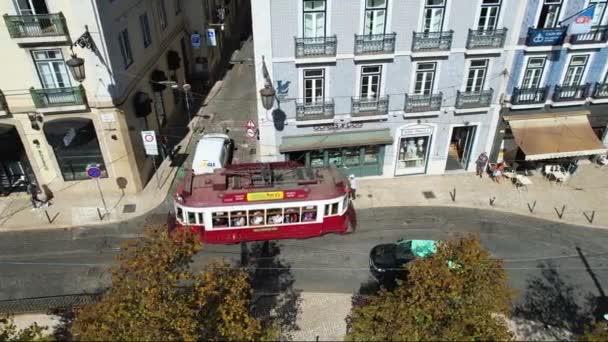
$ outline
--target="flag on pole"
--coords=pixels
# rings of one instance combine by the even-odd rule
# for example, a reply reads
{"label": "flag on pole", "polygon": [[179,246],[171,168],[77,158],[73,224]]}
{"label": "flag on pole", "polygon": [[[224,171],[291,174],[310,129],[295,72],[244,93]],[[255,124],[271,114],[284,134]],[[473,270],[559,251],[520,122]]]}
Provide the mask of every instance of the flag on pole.
{"label": "flag on pole", "polygon": [[568,34],[571,35],[585,34],[591,32],[592,25],[595,9],[595,5],[593,5],[576,14],[573,18],[573,20],[568,27]]}

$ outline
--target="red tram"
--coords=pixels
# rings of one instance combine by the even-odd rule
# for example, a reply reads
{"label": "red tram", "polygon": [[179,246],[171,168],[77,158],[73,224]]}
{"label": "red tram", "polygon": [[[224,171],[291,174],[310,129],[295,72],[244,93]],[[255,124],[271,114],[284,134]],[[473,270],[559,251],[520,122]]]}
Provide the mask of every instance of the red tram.
{"label": "red tram", "polygon": [[175,227],[189,227],[200,235],[201,242],[223,244],[251,241],[314,237],[329,233],[345,233],[350,231],[352,207],[350,203],[350,188],[348,179],[335,168],[310,169],[293,162],[274,162],[230,165],[223,169],[216,169],[213,174],[194,175],[191,171],[187,171],[184,179],[178,186],[174,196],[175,212]]}

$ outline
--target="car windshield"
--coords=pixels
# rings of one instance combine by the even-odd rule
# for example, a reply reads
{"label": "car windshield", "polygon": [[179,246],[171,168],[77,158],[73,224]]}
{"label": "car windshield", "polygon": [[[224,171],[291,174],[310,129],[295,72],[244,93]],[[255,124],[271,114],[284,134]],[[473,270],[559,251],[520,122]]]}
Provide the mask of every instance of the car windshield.
{"label": "car windshield", "polygon": [[396,248],[395,255],[396,259],[400,260],[404,260],[408,261],[417,257],[425,257],[432,254],[436,253],[436,245],[435,241],[431,240],[411,240],[398,243]]}

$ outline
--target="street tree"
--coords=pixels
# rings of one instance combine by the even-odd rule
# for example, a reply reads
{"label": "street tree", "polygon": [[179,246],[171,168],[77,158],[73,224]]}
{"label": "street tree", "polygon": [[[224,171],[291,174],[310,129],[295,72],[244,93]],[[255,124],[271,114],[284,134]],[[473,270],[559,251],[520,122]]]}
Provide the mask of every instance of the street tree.
{"label": "street tree", "polygon": [[0,316],[0,342],[25,341],[39,341],[47,339],[44,334],[48,327],[39,326],[36,322],[27,327],[22,329],[18,329],[14,322],[13,317],[8,315],[3,315],[5,316]]}
{"label": "street tree", "polygon": [[608,341],[608,323],[605,321],[596,322],[592,327],[581,336],[579,337],[579,341],[600,342],[604,341]]}
{"label": "street tree", "polygon": [[112,285],[97,302],[77,310],[72,327],[72,336],[77,340],[231,340],[252,340],[267,337],[267,326],[251,315],[250,303],[251,289],[247,273],[222,262],[215,262],[208,266],[199,274],[194,274],[189,268],[193,257],[201,248],[196,235],[184,230],[169,235],[163,227],[146,230],[144,237],[125,247],[112,270]]}
{"label": "street tree", "polygon": [[437,253],[422,259],[413,261],[407,265],[408,276],[392,290],[381,289],[378,293],[369,297],[359,305],[354,305],[347,319],[348,331],[345,340],[507,340],[512,338],[505,319],[508,315],[514,293],[507,284],[507,277],[502,261],[491,257],[488,251],[484,249],[478,239],[471,235],[457,240],[438,243]]}

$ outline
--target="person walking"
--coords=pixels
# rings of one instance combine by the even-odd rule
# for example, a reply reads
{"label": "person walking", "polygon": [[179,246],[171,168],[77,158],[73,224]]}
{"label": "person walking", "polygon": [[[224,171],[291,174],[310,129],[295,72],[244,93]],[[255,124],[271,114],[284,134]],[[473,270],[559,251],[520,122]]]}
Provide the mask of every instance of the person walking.
{"label": "person walking", "polygon": [[349,176],[350,188],[350,195],[352,199],[356,199],[356,195],[357,185],[354,173]]}
{"label": "person walking", "polygon": [[488,157],[486,152],[482,152],[478,157],[476,161],[476,175],[482,178],[482,176],[488,162]]}

